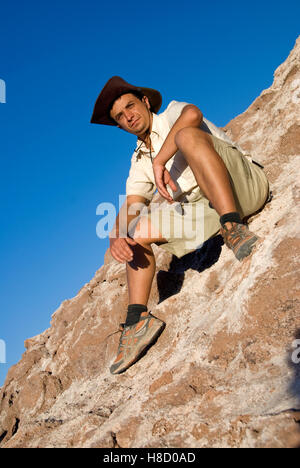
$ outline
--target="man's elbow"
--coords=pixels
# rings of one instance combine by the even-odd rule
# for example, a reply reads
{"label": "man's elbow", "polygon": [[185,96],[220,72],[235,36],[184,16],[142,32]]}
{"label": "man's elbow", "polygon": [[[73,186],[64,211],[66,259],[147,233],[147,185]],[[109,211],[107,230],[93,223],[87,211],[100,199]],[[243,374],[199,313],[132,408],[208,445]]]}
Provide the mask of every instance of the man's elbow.
{"label": "man's elbow", "polygon": [[185,119],[188,125],[197,127],[201,125],[203,120],[203,115],[201,111],[197,106],[193,105],[188,105],[186,106],[185,106],[182,112],[182,115]]}

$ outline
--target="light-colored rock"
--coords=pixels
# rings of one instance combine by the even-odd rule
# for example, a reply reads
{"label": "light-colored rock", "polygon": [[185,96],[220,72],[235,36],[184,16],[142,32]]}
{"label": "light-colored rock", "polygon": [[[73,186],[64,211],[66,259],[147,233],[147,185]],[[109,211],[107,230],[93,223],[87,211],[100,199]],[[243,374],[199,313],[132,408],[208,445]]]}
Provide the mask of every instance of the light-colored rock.
{"label": "light-colored rock", "polygon": [[293,342],[300,337],[299,286],[299,188],[300,150],[299,129],[300,37],[287,60],[276,70],[274,83],[241,115],[228,124],[226,131],[244,148],[265,163],[274,194],[274,200],[250,220],[252,229],[262,237],[262,242],[253,255],[240,264],[229,250],[223,246],[219,236],[207,242],[201,250],[176,261],[156,246],[157,274],[151,293],[150,304],[151,311],[166,322],[166,329],[148,353],[124,374],[115,377],[109,373],[109,367],[115,356],[119,334],[112,334],[125,317],[127,294],[125,266],[117,263],[107,251],[104,264],[74,298],[63,302],[53,315],[50,328],[40,335],[25,341],[26,351],[19,363],[10,369],[0,395],[0,435],[2,447],[291,447],[300,446],[300,364],[292,363]]}

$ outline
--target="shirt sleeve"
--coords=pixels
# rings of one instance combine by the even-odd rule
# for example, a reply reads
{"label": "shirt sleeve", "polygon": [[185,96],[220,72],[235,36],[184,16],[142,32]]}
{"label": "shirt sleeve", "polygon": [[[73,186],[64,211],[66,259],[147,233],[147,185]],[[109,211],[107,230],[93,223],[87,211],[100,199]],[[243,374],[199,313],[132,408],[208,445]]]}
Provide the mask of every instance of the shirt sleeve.
{"label": "shirt sleeve", "polygon": [[173,126],[178,118],[180,117],[181,113],[185,106],[189,105],[189,103],[183,102],[179,102],[174,100],[170,102],[168,106],[164,112],[167,119],[171,128]]}
{"label": "shirt sleeve", "polygon": [[[147,170],[145,166],[145,162],[141,159],[136,162],[136,155],[134,154],[131,161],[131,166],[128,177],[126,183],[126,195],[139,195],[151,201],[156,190],[156,186],[153,180],[151,180],[150,175]],[[151,168],[152,173],[153,175],[152,165]]]}
{"label": "shirt sleeve", "polygon": [[[171,127],[173,126],[181,114],[182,110],[186,106],[190,104],[185,102],[179,102],[174,100],[170,102],[170,103],[165,111],[166,116]],[[211,122],[203,117],[203,121],[200,128],[206,132],[210,133],[228,143],[233,144],[232,140],[228,137],[224,131],[217,127]]]}

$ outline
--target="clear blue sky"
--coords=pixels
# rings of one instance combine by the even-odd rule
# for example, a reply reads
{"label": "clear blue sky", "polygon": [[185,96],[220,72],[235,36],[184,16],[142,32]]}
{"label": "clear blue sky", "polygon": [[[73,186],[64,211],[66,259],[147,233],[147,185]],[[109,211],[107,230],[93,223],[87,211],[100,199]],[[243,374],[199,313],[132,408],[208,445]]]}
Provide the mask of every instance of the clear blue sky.
{"label": "clear blue sky", "polygon": [[274,70],[286,59],[299,33],[300,4],[298,0],[274,1],[176,1],[126,2],[122,1],[106,2],[83,0],[41,2],[40,0],[1,2],[0,51],[0,78],[6,82],[6,104],[0,104],[0,161],[1,219],[0,242],[1,274],[1,304],[0,337],[6,344],[7,364],[0,364],[0,385],[2,385],[8,368],[19,360],[24,350],[23,342],[27,338],[40,333],[50,326],[50,317],[63,300],[74,297],[82,286],[91,279],[102,264],[108,241],[96,237],[96,206],[103,201],[117,204],[119,194],[124,194],[131,153],[135,145],[135,137],[117,129],[89,123],[95,99],[106,81],[113,75],[119,75],[134,84],[159,89],[163,96],[162,111],[172,99],[190,102],[197,105],[208,119],[221,126],[245,110],[260,93],[272,83]]}

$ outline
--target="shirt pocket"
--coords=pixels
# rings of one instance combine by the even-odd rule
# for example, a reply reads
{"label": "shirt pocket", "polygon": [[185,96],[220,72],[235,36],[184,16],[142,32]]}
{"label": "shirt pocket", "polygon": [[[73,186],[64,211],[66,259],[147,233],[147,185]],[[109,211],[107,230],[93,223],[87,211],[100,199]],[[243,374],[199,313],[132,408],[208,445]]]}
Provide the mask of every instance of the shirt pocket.
{"label": "shirt pocket", "polygon": [[247,157],[248,155],[243,154],[240,150],[233,145],[228,145],[230,151],[234,153],[236,158],[237,158],[237,165],[242,164],[243,168],[243,172],[249,180],[252,176],[251,167],[252,162],[251,158]]}

